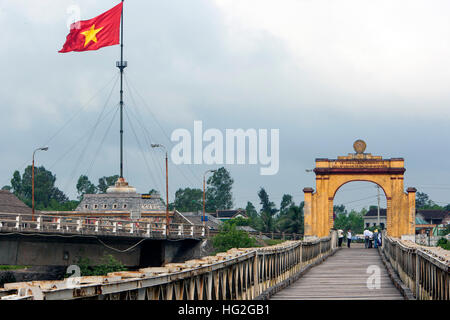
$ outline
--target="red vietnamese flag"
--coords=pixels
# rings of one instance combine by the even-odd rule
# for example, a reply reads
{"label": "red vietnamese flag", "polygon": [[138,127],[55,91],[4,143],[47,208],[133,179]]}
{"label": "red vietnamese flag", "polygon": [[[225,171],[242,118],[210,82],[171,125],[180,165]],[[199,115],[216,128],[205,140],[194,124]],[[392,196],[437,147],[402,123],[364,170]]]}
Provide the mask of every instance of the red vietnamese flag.
{"label": "red vietnamese flag", "polygon": [[120,32],[120,23],[123,3],[121,3],[93,19],[81,21],[73,23],[70,28],[70,32],[67,36],[66,41],[62,49],[58,52],[63,53],[73,51],[81,51],[96,50],[103,47],[119,44]]}

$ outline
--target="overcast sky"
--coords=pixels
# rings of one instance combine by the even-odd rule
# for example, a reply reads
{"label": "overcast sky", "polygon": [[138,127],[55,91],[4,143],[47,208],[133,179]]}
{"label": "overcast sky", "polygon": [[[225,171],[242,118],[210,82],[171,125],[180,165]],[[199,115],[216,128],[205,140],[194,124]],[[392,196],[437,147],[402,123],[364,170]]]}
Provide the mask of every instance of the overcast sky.
{"label": "overcast sky", "polygon": [[[202,120],[204,128],[231,129],[280,129],[280,168],[277,175],[261,177],[258,165],[226,165],[235,181],[233,192],[236,206],[243,206],[250,200],[259,208],[258,189],[265,186],[271,200],[279,205],[283,193],[292,194],[297,203],[303,200],[303,187],[315,187],[314,174],[304,171],[314,167],[314,158],[333,158],[353,152],[352,144],[358,138],[367,142],[366,152],[385,157],[404,157],[406,166],[405,187],[414,186],[440,204],[450,203],[449,141],[450,99],[450,1],[406,1],[242,0],[188,0],[140,1],[126,0],[125,5],[124,35],[126,68],[125,101],[125,178],[143,194],[154,188],[164,193],[163,152],[148,149],[148,141],[174,146],[167,138],[176,128],[185,128],[193,132],[193,120]],[[74,5],[80,8],[82,20],[90,19],[113,7],[119,1],[27,0],[0,0],[1,69],[0,92],[2,113],[0,131],[1,150],[0,185],[9,184],[13,171],[30,165],[33,149],[48,144],[49,151],[36,154],[37,165],[43,165],[57,175],[57,186],[72,198],[76,197],[76,180],[83,173],[96,183],[99,177],[119,173],[119,119],[116,111],[119,98],[117,61],[121,55],[119,46],[106,47],[97,51],[59,54],[68,32],[67,22],[71,15],[67,10]],[[179,187],[201,187],[203,172],[218,166],[170,164],[170,201]],[[335,204],[343,203],[352,209],[376,203],[377,189],[371,183],[349,183],[337,193]]]}

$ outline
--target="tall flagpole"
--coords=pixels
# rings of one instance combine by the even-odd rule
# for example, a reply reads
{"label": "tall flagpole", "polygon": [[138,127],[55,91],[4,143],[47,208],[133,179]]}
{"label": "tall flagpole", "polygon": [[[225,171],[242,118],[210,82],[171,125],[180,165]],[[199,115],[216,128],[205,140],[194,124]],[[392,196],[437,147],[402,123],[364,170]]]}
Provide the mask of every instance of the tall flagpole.
{"label": "tall flagpole", "polygon": [[116,65],[120,70],[120,178],[123,178],[123,72],[125,67],[127,67],[127,61],[123,61],[123,21],[124,17],[123,12],[123,6],[124,0],[122,0],[121,26],[121,60],[117,62],[116,61]]}

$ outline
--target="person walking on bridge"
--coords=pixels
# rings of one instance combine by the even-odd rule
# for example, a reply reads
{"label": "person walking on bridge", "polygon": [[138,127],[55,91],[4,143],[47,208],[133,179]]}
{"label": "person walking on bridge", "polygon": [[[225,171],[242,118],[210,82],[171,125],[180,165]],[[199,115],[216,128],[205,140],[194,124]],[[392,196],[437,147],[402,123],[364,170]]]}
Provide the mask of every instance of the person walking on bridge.
{"label": "person walking on bridge", "polygon": [[366,228],[363,233],[364,238],[365,242],[365,248],[369,248],[369,244],[371,233],[368,229],[369,228]]}
{"label": "person walking on bridge", "polygon": [[342,229],[338,229],[337,231],[338,235],[338,246],[341,247],[342,245],[343,240],[344,236],[344,233]]}
{"label": "person walking on bridge", "polygon": [[351,229],[348,229],[347,236],[347,244],[348,248],[350,248],[351,240],[352,240],[352,236]]}
{"label": "person walking on bridge", "polygon": [[374,244],[374,248],[378,248],[378,231],[379,230],[375,229],[373,235]]}

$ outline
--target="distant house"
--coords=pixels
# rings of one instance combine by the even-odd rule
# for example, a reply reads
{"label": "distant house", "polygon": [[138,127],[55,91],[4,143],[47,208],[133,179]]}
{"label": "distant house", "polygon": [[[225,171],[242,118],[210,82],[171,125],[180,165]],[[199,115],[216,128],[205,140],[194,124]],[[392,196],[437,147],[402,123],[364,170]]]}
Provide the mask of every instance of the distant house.
{"label": "distant house", "polygon": [[218,219],[222,221],[226,221],[227,220],[241,217],[242,218],[246,219],[248,218],[246,214],[245,210],[239,209],[235,210],[217,210],[216,213],[212,213],[213,216]]}
{"label": "distant house", "polygon": [[[367,229],[369,227],[376,226],[377,225],[378,215],[378,209],[373,207],[365,214],[364,219],[364,225]],[[387,221],[386,216],[386,209],[384,209],[380,208],[380,228],[385,229]]]}
{"label": "distant house", "polygon": [[429,224],[436,225],[444,224],[445,225],[450,223],[450,211],[442,210],[434,210],[422,209],[416,211],[416,217],[419,217],[425,221]]}
{"label": "distant house", "polygon": [[236,228],[237,230],[241,230],[251,233],[257,233],[258,231],[253,228],[249,226],[237,226]]}
{"label": "distant house", "polygon": [[[182,223],[186,223],[194,225],[202,225],[203,223],[203,219],[202,221],[203,216],[202,212],[180,212],[176,211],[176,215],[180,217]],[[209,213],[205,213],[206,217],[207,217],[206,221],[206,225],[209,230],[218,231],[222,222],[214,217],[210,214]]]}
{"label": "distant house", "polygon": [[450,211],[440,210],[422,209],[416,211],[416,234],[423,234],[427,233],[427,232],[431,234],[432,230],[436,230],[435,228],[441,225],[446,225],[450,223]]}
{"label": "distant house", "polygon": [[[416,218],[415,222],[416,226],[416,232],[421,233],[425,232],[427,229],[431,229],[439,225],[443,224],[445,225],[450,223],[450,212],[442,210],[424,210],[420,209],[416,211]],[[364,217],[364,226],[368,227],[377,226],[377,208],[371,208]],[[386,225],[386,209],[380,208],[380,226],[384,229]]]}
{"label": "distant house", "polygon": [[22,214],[32,214],[32,209],[14,195],[14,194],[7,190],[0,190],[0,215],[1,213]]}

